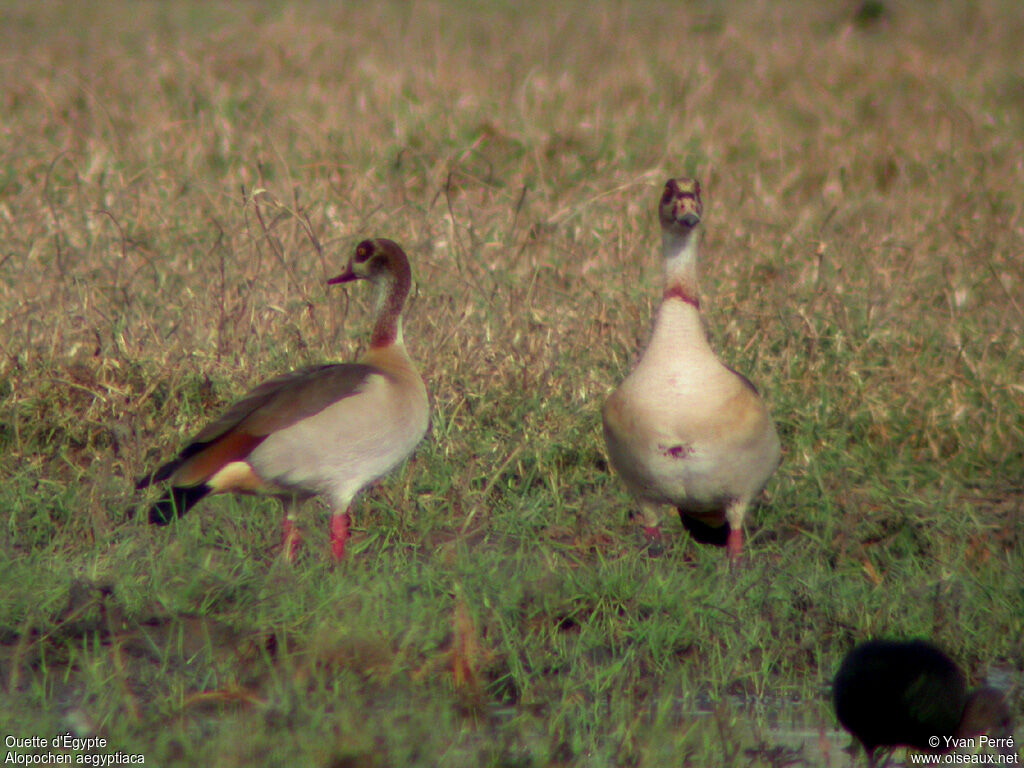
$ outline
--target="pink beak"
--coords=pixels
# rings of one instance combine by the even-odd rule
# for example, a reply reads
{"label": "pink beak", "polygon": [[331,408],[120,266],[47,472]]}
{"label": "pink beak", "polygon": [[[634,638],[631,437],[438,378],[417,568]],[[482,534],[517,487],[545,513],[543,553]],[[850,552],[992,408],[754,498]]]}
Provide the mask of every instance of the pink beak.
{"label": "pink beak", "polygon": [[327,284],[331,285],[349,282],[358,279],[352,268],[351,262],[343,272],[335,277],[328,280]]}

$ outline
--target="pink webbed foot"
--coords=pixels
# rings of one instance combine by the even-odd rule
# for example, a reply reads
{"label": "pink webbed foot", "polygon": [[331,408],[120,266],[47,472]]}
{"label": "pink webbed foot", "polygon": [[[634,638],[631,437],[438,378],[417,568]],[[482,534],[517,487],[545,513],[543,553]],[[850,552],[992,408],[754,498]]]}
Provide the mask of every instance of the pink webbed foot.
{"label": "pink webbed foot", "polygon": [[346,512],[332,515],[331,522],[330,535],[332,555],[336,563],[340,561],[345,557],[346,544],[349,537],[350,519],[350,515]]}

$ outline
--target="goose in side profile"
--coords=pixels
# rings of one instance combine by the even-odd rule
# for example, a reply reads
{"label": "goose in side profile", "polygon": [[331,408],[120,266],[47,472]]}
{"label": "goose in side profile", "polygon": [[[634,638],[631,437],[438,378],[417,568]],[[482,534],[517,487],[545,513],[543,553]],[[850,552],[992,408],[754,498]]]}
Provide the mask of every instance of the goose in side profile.
{"label": "goose in side profile", "polygon": [[[968,693],[965,675],[943,651],[924,641],[903,642],[875,640],[858,645],[843,660],[833,684],[833,700],[838,720],[864,745],[871,768],[876,765],[875,752],[880,747],[907,746],[923,751],[946,752],[957,746],[989,746],[1006,755],[1014,754],[1009,710],[1002,694],[992,688],[984,688]],[[961,743],[956,739],[973,739],[975,744]],[[979,743],[981,735],[990,735],[985,744]]]}
{"label": "goose in side profile", "polygon": [[779,464],[781,456],[780,442],[765,403],[749,380],[720,361],[710,347],[701,321],[697,273],[698,237],[703,209],[699,182],[687,177],[667,181],[659,206],[665,281],[663,298],[655,320],[652,337],[637,366],[607,400],[603,409],[604,436],[612,465],[640,501],[648,536],[659,537],[659,506],[669,504],[678,508],[684,526],[698,541],[727,546],[731,564],[739,560],[742,550],[742,525],[746,511]]}
{"label": "goose in side profile", "polygon": [[[403,343],[401,313],[411,286],[411,270],[405,253],[394,241],[380,238],[360,242],[343,273],[328,281],[329,285],[364,279],[376,287],[376,318],[368,350],[357,363],[326,364],[297,370],[264,382],[228,409],[190,441],[176,457],[136,483],[138,489],[169,480],[168,492],[149,509],[149,522],[162,526],[183,515],[207,494],[268,492],[288,498],[324,495],[333,508],[330,531],[333,558],[343,558],[350,525],[349,508],[358,491],[408,458],[428,429],[428,404],[425,386]],[[300,537],[289,514],[284,519],[284,556],[290,560],[296,553]]]}

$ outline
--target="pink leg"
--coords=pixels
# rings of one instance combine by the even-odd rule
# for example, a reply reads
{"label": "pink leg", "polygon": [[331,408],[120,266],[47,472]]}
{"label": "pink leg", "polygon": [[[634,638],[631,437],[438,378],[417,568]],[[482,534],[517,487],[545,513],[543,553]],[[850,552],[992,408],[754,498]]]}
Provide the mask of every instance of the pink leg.
{"label": "pink leg", "polygon": [[332,553],[335,561],[339,562],[344,558],[346,543],[349,537],[350,517],[349,513],[347,512],[334,514],[331,519],[331,526],[330,533]]}
{"label": "pink leg", "polygon": [[282,553],[286,562],[293,562],[301,546],[301,533],[290,514],[286,514],[282,524]]}
{"label": "pink leg", "polygon": [[730,528],[726,545],[731,567],[740,564],[742,553],[742,542],[743,540],[742,527],[738,525]]}

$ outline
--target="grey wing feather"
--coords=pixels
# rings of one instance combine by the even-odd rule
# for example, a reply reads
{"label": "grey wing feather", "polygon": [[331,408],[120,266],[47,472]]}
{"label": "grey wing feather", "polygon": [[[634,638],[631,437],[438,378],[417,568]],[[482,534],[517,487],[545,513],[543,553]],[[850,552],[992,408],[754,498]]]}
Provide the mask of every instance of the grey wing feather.
{"label": "grey wing feather", "polygon": [[208,443],[236,428],[241,428],[247,433],[258,436],[267,435],[317,413],[335,402],[358,393],[371,374],[380,373],[375,367],[356,363],[323,365],[297,370],[273,378],[259,385],[199,433],[191,443]]}

